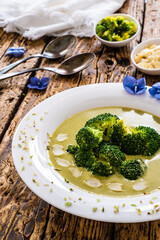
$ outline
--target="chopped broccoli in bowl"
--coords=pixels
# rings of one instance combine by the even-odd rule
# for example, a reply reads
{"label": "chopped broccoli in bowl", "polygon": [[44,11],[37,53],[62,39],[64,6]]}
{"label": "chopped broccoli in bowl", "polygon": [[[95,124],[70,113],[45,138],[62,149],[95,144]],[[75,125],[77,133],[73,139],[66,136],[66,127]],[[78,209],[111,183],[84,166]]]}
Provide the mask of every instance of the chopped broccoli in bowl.
{"label": "chopped broccoli in bowl", "polygon": [[104,18],[100,21],[98,23],[96,27],[96,33],[98,36],[99,37],[107,41],[113,41],[111,42],[122,41],[131,38],[137,31],[137,27],[135,23],[134,22],[127,19],[123,16],[117,15],[115,16],[109,16],[105,18]]}

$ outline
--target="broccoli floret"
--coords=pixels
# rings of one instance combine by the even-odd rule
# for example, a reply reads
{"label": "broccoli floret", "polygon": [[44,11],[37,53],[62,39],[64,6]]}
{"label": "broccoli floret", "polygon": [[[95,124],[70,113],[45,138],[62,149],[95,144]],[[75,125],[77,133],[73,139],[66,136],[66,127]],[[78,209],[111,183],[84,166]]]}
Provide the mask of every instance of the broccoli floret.
{"label": "broccoli floret", "polygon": [[99,157],[104,159],[108,161],[109,161],[112,166],[117,167],[121,165],[122,163],[126,158],[124,154],[124,153],[121,152],[118,146],[112,145],[105,142],[103,142],[100,144],[99,153]]}
{"label": "broccoli floret", "polygon": [[110,164],[109,162],[104,161],[100,160],[98,160],[94,162],[92,166],[92,172],[94,175],[107,176],[111,175],[115,172],[113,172],[113,168]]}
{"label": "broccoli floret", "polygon": [[90,127],[97,128],[103,131],[105,131],[105,130],[108,126],[112,126],[118,119],[119,121],[119,118],[117,116],[110,113],[104,113],[97,115],[97,116],[90,119],[86,122],[85,127]]}
{"label": "broccoli floret", "polygon": [[126,20],[125,20],[120,24],[118,26],[118,31],[121,31],[122,35],[124,32],[127,32],[132,29],[132,27],[131,22],[130,22]]}
{"label": "broccoli floret", "polygon": [[110,135],[108,134],[109,135],[106,139],[106,136],[104,136],[104,140],[108,140],[109,141],[114,145],[121,146],[122,141],[123,137],[127,134],[127,128],[124,124],[123,120],[117,120],[114,125],[110,128]]}
{"label": "broccoli floret", "polygon": [[102,36],[103,39],[108,41],[112,41],[112,36],[109,30],[108,30],[104,32]]}
{"label": "broccoli floret", "polygon": [[139,159],[133,159],[129,161],[124,161],[121,166],[119,166],[117,170],[121,174],[126,178],[130,180],[135,180],[142,176],[145,172],[147,168],[147,166],[143,160]]}
{"label": "broccoli floret", "polygon": [[76,152],[75,157],[75,161],[77,166],[79,167],[83,167],[87,169],[88,170],[92,170],[92,166],[93,164],[96,160],[96,158],[92,150],[87,150],[79,148]]}
{"label": "broccoli floret", "polygon": [[76,135],[76,139],[77,143],[80,147],[80,148],[87,149],[92,149],[99,146],[100,143],[103,139],[103,131],[99,130],[99,129],[87,127],[84,127],[80,129]]}
{"label": "broccoli floret", "polygon": [[160,147],[160,136],[153,128],[142,126],[138,126],[140,127],[133,128],[131,133],[125,135],[125,136],[123,139],[121,147],[122,152],[123,152],[129,155],[138,155],[151,156],[156,153],[156,152]]}
{"label": "broccoli floret", "polygon": [[122,37],[117,34],[113,33],[112,37],[112,41],[122,41],[124,39]]}
{"label": "broccoli floret", "polygon": [[100,37],[102,37],[104,32],[106,31],[106,29],[103,25],[99,24],[98,24],[96,28],[96,34]]}
{"label": "broccoli floret", "polygon": [[126,127],[123,122],[123,120],[120,120],[117,116],[110,113],[103,113],[93,118],[88,120],[85,125],[85,127],[95,127],[103,131],[104,134],[103,139],[106,141],[108,141],[115,145],[120,145],[123,137],[126,133],[127,132]]}
{"label": "broccoli floret", "polygon": [[79,148],[79,146],[75,145],[68,145],[67,150],[66,150],[68,153],[75,154]]}

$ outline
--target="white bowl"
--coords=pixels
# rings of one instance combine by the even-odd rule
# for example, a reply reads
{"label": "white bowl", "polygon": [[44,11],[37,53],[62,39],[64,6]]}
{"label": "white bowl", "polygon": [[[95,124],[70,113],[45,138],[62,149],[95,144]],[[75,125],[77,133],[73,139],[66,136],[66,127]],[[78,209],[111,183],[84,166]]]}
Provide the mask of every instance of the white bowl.
{"label": "white bowl", "polygon": [[105,45],[111,47],[115,47],[115,48],[124,46],[128,44],[134,39],[135,39],[135,38],[139,32],[140,28],[140,26],[139,22],[136,20],[137,19],[131,16],[130,15],[117,13],[118,14],[112,14],[105,17],[114,16],[123,16],[127,19],[125,20],[131,21],[135,23],[137,27],[137,31],[133,36],[128,39],[122,41],[118,41],[112,42],[114,41],[108,41],[101,38],[96,34],[96,27],[100,20],[96,23],[95,28],[95,34],[96,38],[100,41]]}
{"label": "white bowl", "polygon": [[136,60],[134,60],[137,53],[142,50],[146,47],[147,47],[151,44],[155,44],[160,45],[160,38],[152,38],[154,39],[149,39],[137,45],[133,50],[131,54],[131,58],[132,62],[136,67],[139,70],[144,73],[151,75],[160,75],[160,69],[148,69],[140,66],[134,61]]}

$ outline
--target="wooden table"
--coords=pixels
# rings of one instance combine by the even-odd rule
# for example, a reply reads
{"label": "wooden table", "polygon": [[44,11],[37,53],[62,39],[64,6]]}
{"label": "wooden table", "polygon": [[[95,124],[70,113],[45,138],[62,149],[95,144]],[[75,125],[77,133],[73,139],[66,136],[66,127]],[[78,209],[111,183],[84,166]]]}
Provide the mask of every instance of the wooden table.
{"label": "wooden table", "polygon": [[[137,71],[131,63],[130,58],[131,51],[136,44],[147,39],[154,37],[160,37],[160,0],[149,0],[145,5],[145,0],[127,0],[120,12],[129,14],[135,17],[139,20],[141,27],[141,31],[136,41],[126,47],[118,49],[113,49],[105,47],[93,37],[92,39],[87,38],[79,39],[76,47],[66,58],[72,55],[85,52],[94,52],[96,55],[96,59],[92,65],[82,72],[71,77],[63,77],[47,72],[42,72],[30,73],[5,80],[0,82],[0,139],[1,143],[0,150],[0,240],[17,240],[26,239],[36,240],[43,239],[48,240],[52,239],[69,240],[85,240],[89,239],[100,240],[112,239],[121,240],[156,240],[160,239],[160,221],[155,221],[142,223],[124,224],[117,224],[90,220],[71,215],[56,208],[43,201],[28,189],[17,173],[13,163],[11,152],[11,145],[14,132],[20,121],[30,109],[45,99],[57,93],[73,87],[88,84],[110,82],[121,82],[126,74],[132,75],[138,78],[145,75]],[[5,51],[11,46],[21,46],[25,47],[27,51],[25,56],[41,53],[46,45],[52,38],[46,37],[40,39],[36,41],[30,41],[14,33],[7,33],[0,29],[0,68],[12,63],[16,59],[4,56]],[[47,89],[42,91],[34,90],[29,90],[27,87],[30,77],[34,75],[38,77],[46,76],[52,78]],[[63,59],[50,61],[44,59],[34,58],[19,66],[14,70],[21,70],[33,67],[46,66],[57,66]],[[147,85],[151,85],[156,82],[160,81],[160,77],[146,76]]]}

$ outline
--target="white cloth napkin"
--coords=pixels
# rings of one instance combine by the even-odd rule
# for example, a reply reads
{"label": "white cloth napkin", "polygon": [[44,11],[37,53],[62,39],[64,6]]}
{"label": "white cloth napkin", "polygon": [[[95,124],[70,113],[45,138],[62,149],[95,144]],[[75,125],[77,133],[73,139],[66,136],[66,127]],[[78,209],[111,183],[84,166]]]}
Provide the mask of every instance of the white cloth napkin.
{"label": "white cloth napkin", "polygon": [[30,39],[37,39],[45,35],[52,35],[56,36],[64,34],[73,34],[77,36],[84,37],[82,36],[91,37],[94,35],[94,26],[95,22],[108,15],[118,10],[123,4],[125,0],[0,0],[0,27],[3,27],[5,31],[10,32],[16,32]]}

